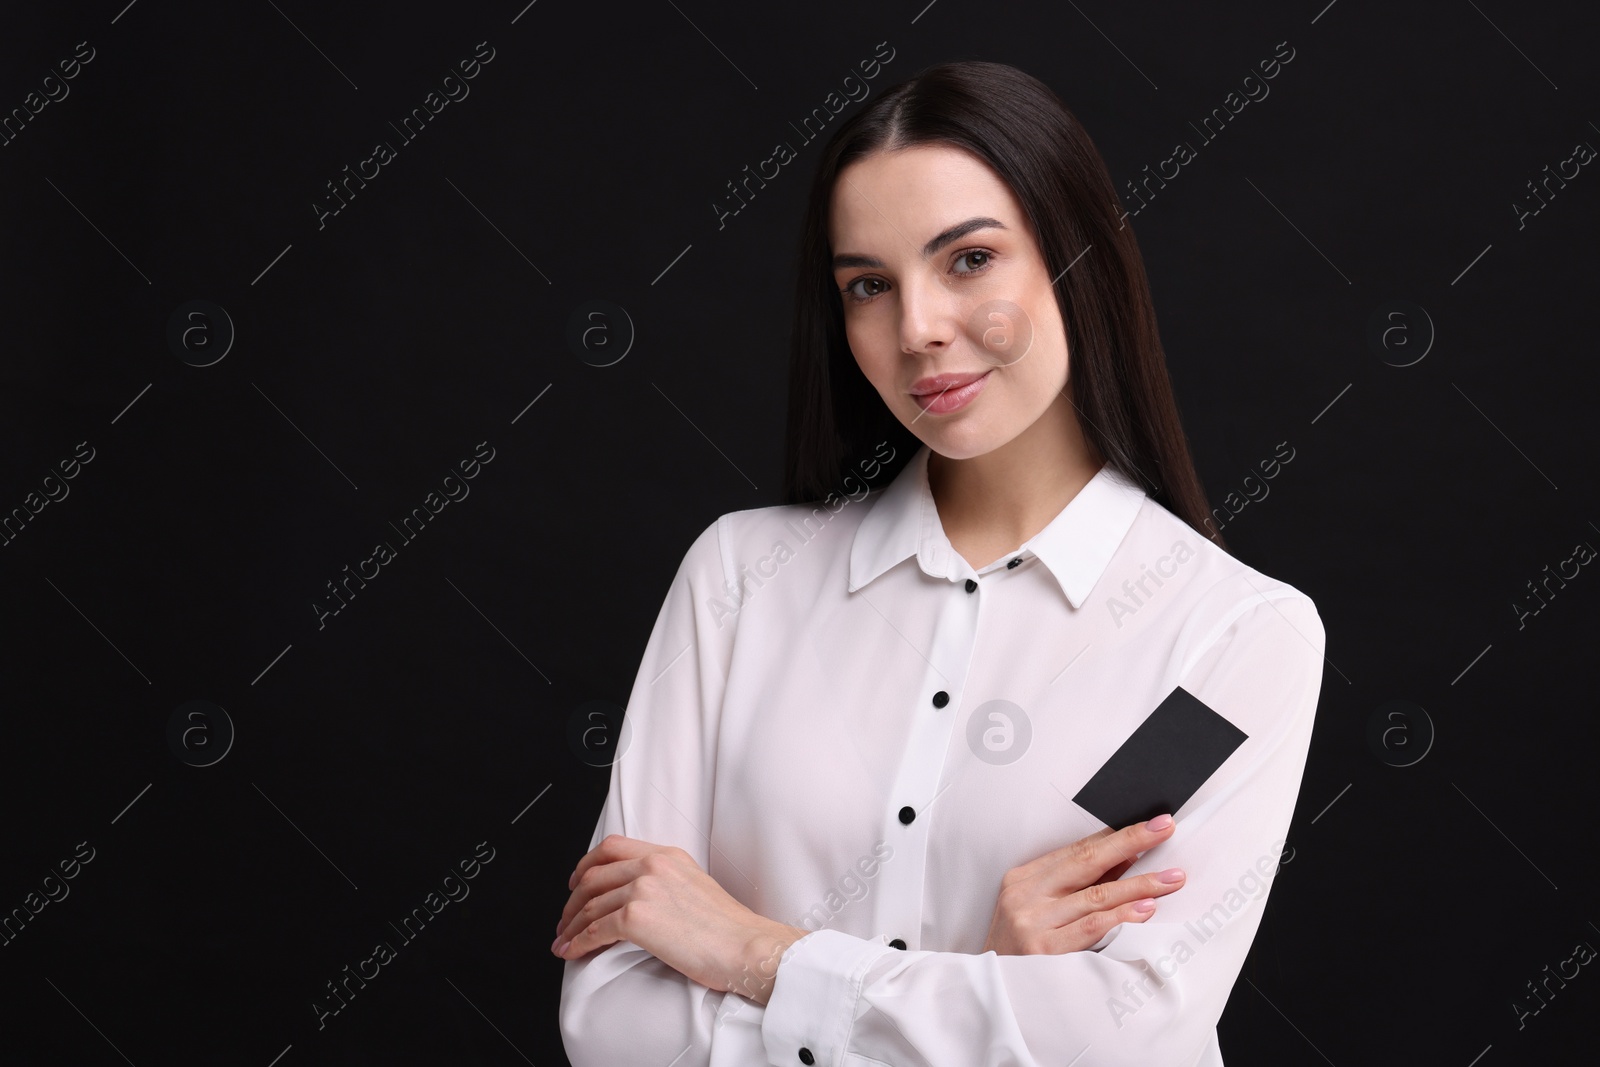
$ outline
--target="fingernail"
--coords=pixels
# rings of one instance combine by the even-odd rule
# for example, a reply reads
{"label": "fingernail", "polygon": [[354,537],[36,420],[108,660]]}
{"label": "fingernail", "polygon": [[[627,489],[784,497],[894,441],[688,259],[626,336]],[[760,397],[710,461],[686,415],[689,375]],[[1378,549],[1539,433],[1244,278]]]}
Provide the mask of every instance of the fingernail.
{"label": "fingernail", "polygon": [[1146,829],[1152,831],[1161,831],[1166,829],[1172,824],[1173,820],[1171,814],[1162,814],[1150,820],[1146,824]]}
{"label": "fingernail", "polygon": [[1134,904],[1134,910],[1139,913],[1144,914],[1152,912],[1155,907],[1155,903],[1154,899],[1147,898]]}
{"label": "fingernail", "polygon": [[1183,880],[1185,875],[1181,868],[1170,868],[1159,873],[1157,877],[1159,881],[1169,884],[1175,883]]}
{"label": "fingernail", "polygon": [[559,954],[560,937],[558,932],[558,934],[552,943],[551,948],[552,953]]}

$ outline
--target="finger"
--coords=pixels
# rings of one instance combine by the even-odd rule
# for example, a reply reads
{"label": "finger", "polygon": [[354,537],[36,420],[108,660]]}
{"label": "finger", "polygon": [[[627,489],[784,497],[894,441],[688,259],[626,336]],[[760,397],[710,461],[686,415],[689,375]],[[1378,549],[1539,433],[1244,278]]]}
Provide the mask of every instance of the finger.
{"label": "finger", "polygon": [[1143,897],[1109,910],[1096,912],[1079,919],[1058,930],[1056,935],[1045,939],[1051,954],[1086,950],[1098,942],[1114,927],[1123,923],[1148,921],[1156,912],[1158,904],[1153,898]]}
{"label": "finger", "polygon": [[1186,872],[1176,866],[1164,870],[1091,886],[1066,898],[1063,903],[1076,909],[1079,915],[1070,916],[1070,921],[1094,911],[1113,910],[1142,900],[1162,897],[1183,888],[1186,883]]}
{"label": "finger", "polygon": [[591,909],[591,920],[599,898],[630,883],[643,872],[642,856],[631,859],[621,859],[589,867],[577,881],[577,885],[563,909],[557,933],[558,939],[566,937],[587,908]]}
{"label": "finger", "polygon": [[1167,825],[1158,830],[1150,829],[1150,819],[1113,832],[1107,828],[1047,855],[1052,864],[1046,882],[1059,894],[1070,893],[1095,884],[1106,871],[1124,863],[1124,871],[1133,864],[1141,853],[1170,838],[1176,829],[1169,815]]}
{"label": "finger", "polygon": [[[1170,815],[1162,815],[1153,819],[1133,824],[1105,837],[1102,842],[1130,865],[1144,852],[1171,837],[1175,830],[1175,822]],[[1166,825],[1158,829],[1152,829],[1150,824],[1158,819],[1165,820]]]}
{"label": "finger", "polygon": [[615,834],[607,836],[581,858],[569,878],[568,884],[569,890],[575,889],[584,871],[595,865],[633,857],[654,846],[647,842]]}
{"label": "finger", "polygon": [[1186,885],[1186,872],[1180,867],[1172,867],[1161,871],[1142,875],[1124,881],[1137,887],[1141,898],[1151,898],[1163,896],[1176,891]]}
{"label": "finger", "polygon": [[561,941],[570,939],[570,943],[558,953],[562,959],[577,959],[588,953],[623,939],[624,935],[621,929],[620,907],[631,897],[631,883],[595,897],[574,918],[569,929],[564,927],[554,947],[559,947]]}
{"label": "finger", "polygon": [[1093,884],[1061,897],[1049,907],[1047,920],[1051,926],[1064,927],[1101,912],[1108,912],[1149,895],[1138,878]]}
{"label": "finger", "polygon": [[1071,844],[1044,854],[1028,862],[1013,868],[1007,873],[1013,873],[1023,879],[1044,875],[1048,876],[1057,871],[1066,855],[1073,849],[1080,847],[1086,842],[1106,837],[1115,832],[1109,827],[1104,827]]}
{"label": "finger", "polygon": [[1133,864],[1134,860],[1126,860],[1109,869],[1095,884],[1107,883],[1120,879]]}
{"label": "finger", "polygon": [[1087,917],[1097,912],[1114,912],[1139,902],[1166,895],[1182,888],[1186,880],[1186,873],[1180,868],[1173,867],[1162,871],[1090,886],[1063,899],[1049,917],[1055,926],[1064,926]]}

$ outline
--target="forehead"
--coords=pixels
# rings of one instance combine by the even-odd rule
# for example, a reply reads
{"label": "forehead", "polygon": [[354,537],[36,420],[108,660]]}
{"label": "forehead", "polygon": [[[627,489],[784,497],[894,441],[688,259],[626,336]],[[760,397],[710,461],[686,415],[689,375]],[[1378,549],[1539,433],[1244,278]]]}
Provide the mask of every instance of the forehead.
{"label": "forehead", "polygon": [[830,196],[829,241],[832,252],[869,252],[896,257],[912,253],[929,237],[953,223],[974,216],[991,216],[1015,231],[1021,226],[1022,209],[1004,181],[986,164],[966,151],[943,145],[922,145],[888,152],[876,152],[852,163],[840,172]]}

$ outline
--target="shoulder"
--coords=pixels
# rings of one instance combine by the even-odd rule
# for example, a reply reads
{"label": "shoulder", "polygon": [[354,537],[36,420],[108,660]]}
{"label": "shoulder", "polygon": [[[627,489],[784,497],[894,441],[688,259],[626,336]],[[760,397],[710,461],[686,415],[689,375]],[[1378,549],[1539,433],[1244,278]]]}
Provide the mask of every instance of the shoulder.
{"label": "shoulder", "polygon": [[1170,565],[1185,572],[1189,610],[1185,620],[1186,644],[1197,651],[1204,650],[1233,629],[1291,627],[1321,656],[1325,646],[1325,631],[1314,601],[1308,594],[1288,581],[1269,575],[1218,546],[1158,502],[1147,498],[1135,523],[1150,551],[1163,547],[1176,561]]}
{"label": "shoulder", "polygon": [[723,513],[701,532],[689,551],[705,564],[716,562],[724,580],[734,581],[743,567],[751,569],[782,561],[803,549],[807,555],[822,558],[849,551],[855,529],[882,492],[881,488],[855,496],[831,496],[827,499],[797,504],[771,505]]}

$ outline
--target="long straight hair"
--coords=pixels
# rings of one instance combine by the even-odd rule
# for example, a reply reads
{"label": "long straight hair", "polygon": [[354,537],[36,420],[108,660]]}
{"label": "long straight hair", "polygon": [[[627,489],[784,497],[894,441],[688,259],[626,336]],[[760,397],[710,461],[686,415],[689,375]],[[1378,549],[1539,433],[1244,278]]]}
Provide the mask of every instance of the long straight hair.
{"label": "long straight hair", "polygon": [[1144,488],[1148,495],[1226,551],[1228,546],[1211,524],[1206,498],[1187,445],[1161,345],[1148,281],[1132,228],[1127,225],[1108,170],[1087,133],[1054,92],[1040,80],[1008,64],[960,60],[929,67],[887,91],[837,129],[827,144],[810,188],[800,242],[791,353],[785,461],[785,504],[817,501],[848,484],[855,460],[886,440],[895,452],[883,468],[892,479],[922,444],[894,415],[855,362],[847,341],[841,296],[834,285],[828,236],[831,196],[840,171],[873,152],[940,144],[969,152],[997,172],[1023,206],[1050,275],[1069,344],[1071,396],[1085,437],[1110,466]]}

